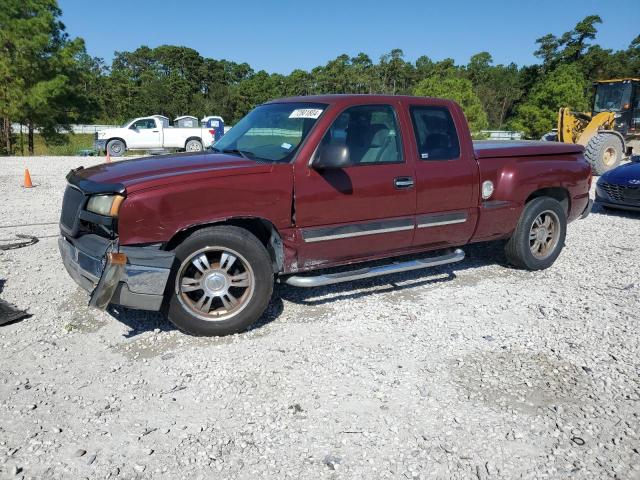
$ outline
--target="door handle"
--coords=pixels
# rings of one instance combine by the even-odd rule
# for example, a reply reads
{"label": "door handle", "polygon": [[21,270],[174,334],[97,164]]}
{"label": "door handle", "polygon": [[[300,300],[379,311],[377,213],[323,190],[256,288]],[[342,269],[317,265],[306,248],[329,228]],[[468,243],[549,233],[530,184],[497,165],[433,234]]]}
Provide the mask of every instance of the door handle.
{"label": "door handle", "polygon": [[413,187],[414,185],[414,181],[412,177],[396,177],[394,180],[394,185],[396,189],[408,189]]}
{"label": "door handle", "polygon": [[158,130],[152,130],[153,133],[157,133],[160,131]]}

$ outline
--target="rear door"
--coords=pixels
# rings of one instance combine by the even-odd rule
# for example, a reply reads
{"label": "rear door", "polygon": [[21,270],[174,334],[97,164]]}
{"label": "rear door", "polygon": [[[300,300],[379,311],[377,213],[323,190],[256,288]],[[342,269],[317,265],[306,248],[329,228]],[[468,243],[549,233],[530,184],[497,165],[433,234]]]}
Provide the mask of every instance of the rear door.
{"label": "rear door", "polygon": [[302,236],[302,244],[298,251],[300,268],[377,256],[409,248],[413,239],[416,196],[412,163],[407,157],[400,126],[399,104],[384,103],[351,106],[337,112],[330,126],[325,132],[320,144],[346,145],[350,153],[351,164],[343,169],[320,171],[307,164],[295,164],[295,222]]}
{"label": "rear door", "polygon": [[477,219],[478,169],[464,117],[460,111],[451,108],[446,104],[436,104],[422,105],[408,105],[408,113],[413,129],[411,152],[415,159],[416,191],[417,198],[416,209],[416,231],[413,242],[414,246],[434,248],[463,245],[469,240],[473,233]]}

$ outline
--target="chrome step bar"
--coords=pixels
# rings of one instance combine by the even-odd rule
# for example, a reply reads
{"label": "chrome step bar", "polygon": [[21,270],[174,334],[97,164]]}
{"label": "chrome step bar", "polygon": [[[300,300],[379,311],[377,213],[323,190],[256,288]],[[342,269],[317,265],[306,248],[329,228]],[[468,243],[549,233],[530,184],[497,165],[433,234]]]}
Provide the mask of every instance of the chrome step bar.
{"label": "chrome step bar", "polygon": [[465,257],[464,251],[456,248],[453,252],[438,256],[393,263],[386,265],[365,268],[349,271],[319,275],[313,276],[314,275],[304,276],[296,275],[286,278],[283,282],[289,285],[308,288],[328,285],[384,275],[432,267],[462,261]]}

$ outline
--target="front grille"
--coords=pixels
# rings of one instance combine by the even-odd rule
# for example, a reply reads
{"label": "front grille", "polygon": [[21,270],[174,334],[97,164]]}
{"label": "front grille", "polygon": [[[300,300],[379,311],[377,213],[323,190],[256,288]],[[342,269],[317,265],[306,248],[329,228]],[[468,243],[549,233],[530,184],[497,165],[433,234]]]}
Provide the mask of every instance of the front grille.
{"label": "front grille", "polygon": [[79,211],[83,206],[85,199],[84,193],[75,188],[68,185],[64,194],[60,222],[63,227],[71,233],[75,226],[78,216]]}
{"label": "front grille", "polygon": [[611,200],[623,203],[640,204],[640,186],[626,186],[602,182],[599,186],[608,195]]}

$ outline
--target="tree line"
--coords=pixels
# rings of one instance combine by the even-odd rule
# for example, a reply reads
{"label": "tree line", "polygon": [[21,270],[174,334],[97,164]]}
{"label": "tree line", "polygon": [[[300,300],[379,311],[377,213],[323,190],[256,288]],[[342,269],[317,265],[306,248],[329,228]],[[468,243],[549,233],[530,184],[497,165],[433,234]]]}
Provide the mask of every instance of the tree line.
{"label": "tree line", "polygon": [[549,34],[537,39],[535,54],[541,63],[527,66],[495,64],[489,52],[479,52],[464,66],[449,58],[436,61],[424,55],[413,62],[406,60],[402,49],[394,49],[374,61],[366,52],[351,56],[344,54],[308,71],[297,69],[286,75],[256,71],[248,64],[202,57],[196,50],[181,46],[141,47],[131,52],[115,52],[111,65],[87,54],[82,38],[69,38],[60,20],[61,12],[55,0],[5,0],[9,7],[0,10],[0,153],[10,154],[16,146],[10,127],[13,121],[28,127],[29,151],[33,152],[33,132],[38,128],[46,142],[66,142],[65,130],[73,123],[119,124],[132,117],[159,114],[172,118],[181,115],[221,115],[228,124],[233,124],[255,106],[270,99],[287,96],[329,93],[371,93],[406,94],[452,98],[462,105],[473,131],[491,128],[523,131],[528,138],[537,138],[554,126],[558,108],[564,106],[588,112],[591,101],[592,82],[599,79],[640,76],[640,34],[631,41],[627,49],[616,51],[602,48],[595,41],[601,18],[596,15],[587,16],[572,29],[558,36]]}

